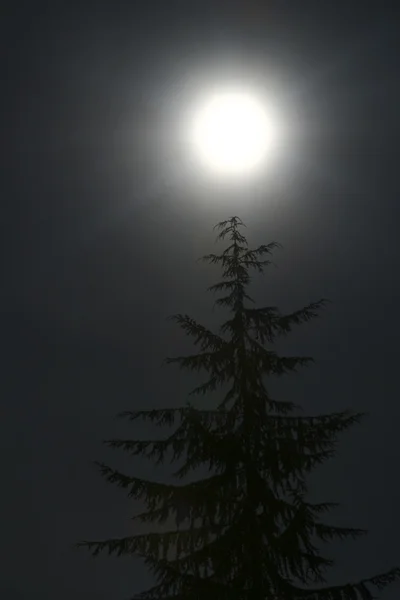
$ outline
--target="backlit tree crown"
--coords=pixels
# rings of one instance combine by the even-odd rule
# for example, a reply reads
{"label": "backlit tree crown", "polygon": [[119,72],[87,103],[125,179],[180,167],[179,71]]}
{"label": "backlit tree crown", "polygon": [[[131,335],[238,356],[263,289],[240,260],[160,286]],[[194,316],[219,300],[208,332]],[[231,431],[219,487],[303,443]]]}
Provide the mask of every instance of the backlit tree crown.
{"label": "backlit tree crown", "polygon": [[[198,349],[197,354],[166,359],[168,363],[188,370],[205,372],[208,378],[191,392],[192,396],[208,395],[222,387],[227,390],[213,410],[188,403],[181,407],[128,411],[120,415],[132,421],[147,420],[173,431],[160,439],[106,440],[108,446],[162,464],[168,459],[180,463],[175,472],[176,483],[164,484],[124,474],[102,463],[97,463],[104,478],[128,491],[129,496],[143,502],[146,509],[134,517],[139,522],[157,525],[156,531],[99,542],[80,542],[95,555],[104,550],[121,555],[131,554],[142,557],[157,579],[154,587],[133,596],[145,600],[373,600],[372,588],[381,589],[400,576],[399,568],[358,582],[329,587],[324,574],[333,562],[321,553],[321,543],[337,539],[357,538],[364,530],[327,525],[320,518],[335,505],[331,503],[312,504],[307,498],[306,475],[334,453],[338,434],[359,421],[362,415],[348,411],[311,417],[299,416],[294,403],[272,399],[266,385],[271,376],[284,375],[310,363],[310,357],[279,356],[271,347],[277,337],[290,333],[292,327],[313,319],[326,302],[322,300],[285,316],[275,307],[256,308],[248,292],[251,271],[263,272],[277,243],[262,245],[252,251],[240,230],[243,224],[237,216],[218,224],[218,240],[229,240],[228,246],[220,255],[208,254],[203,260],[222,267],[222,280],[208,289],[220,295],[215,302],[229,310],[229,317],[216,334],[187,315],[179,314],[172,318],[193,340]],[[209,475],[190,483],[184,481],[186,476],[197,471],[205,466]]]}

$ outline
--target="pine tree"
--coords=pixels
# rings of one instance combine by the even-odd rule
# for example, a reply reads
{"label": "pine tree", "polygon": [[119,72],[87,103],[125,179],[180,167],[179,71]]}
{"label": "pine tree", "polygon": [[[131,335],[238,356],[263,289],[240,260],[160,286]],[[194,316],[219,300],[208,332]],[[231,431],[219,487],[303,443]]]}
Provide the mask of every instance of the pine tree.
{"label": "pine tree", "polygon": [[[270,348],[278,336],[288,334],[294,326],[314,319],[326,301],[321,300],[291,314],[282,315],[276,307],[255,308],[248,291],[251,269],[263,273],[277,244],[273,243],[250,250],[240,228],[243,224],[237,216],[218,224],[218,240],[229,239],[229,245],[220,255],[212,254],[203,257],[204,261],[222,266],[222,280],[208,289],[221,295],[215,302],[229,311],[229,318],[216,334],[184,314],[175,315],[173,319],[199,348],[198,354],[167,359],[167,363],[193,371],[205,371],[209,378],[191,392],[192,396],[204,396],[222,388],[222,398],[213,409],[195,407],[193,402],[181,407],[124,412],[121,416],[133,421],[143,419],[174,430],[164,438],[150,440],[108,440],[105,445],[163,464],[168,457],[181,463],[175,474],[176,484],[163,484],[123,474],[102,463],[96,463],[108,481],[128,490],[129,496],[143,502],[147,509],[134,517],[139,522],[158,525],[158,531],[98,542],[79,542],[95,555],[105,550],[118,555],[141,556],[156,578],[155,586],[133,597],[144,600],[304,600],[373,600],[372,588],[382,589],[400,576],[400,569],[395,569],[361,581],[333,587],[327,584],[324,573],[333,562],[321,553],[322,543],[337,539],[356,538],[365,530],[330,526],[319,519],[336,504],[310,502],[307,493],[307,476],[312,470],[334,454],[338,435],[360,420],[363,415],[349,411],[311,417],[302,416],[296,404],[272,399],[266,385],[268,378],[289,373],[312,362],[308,357],[280,356]],[[187,483],[184,478],[205,465],[209,476]]]}

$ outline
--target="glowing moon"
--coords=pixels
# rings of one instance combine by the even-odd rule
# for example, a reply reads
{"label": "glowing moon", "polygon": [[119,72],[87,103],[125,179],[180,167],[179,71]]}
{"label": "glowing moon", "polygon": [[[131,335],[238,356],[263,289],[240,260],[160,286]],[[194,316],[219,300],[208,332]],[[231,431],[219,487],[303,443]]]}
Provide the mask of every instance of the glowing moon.
{"label": "glowing moon", "polygon": [[272,147],[276,137],[276,125],[272,117],[263,105],[250,95],[240,92],[227,92],[215,95],[198,110],[193,123],[192,138],[196,150],[200,158],[209,168],[222,174],[241,175],[253,170],[260,165],[268,152]]}

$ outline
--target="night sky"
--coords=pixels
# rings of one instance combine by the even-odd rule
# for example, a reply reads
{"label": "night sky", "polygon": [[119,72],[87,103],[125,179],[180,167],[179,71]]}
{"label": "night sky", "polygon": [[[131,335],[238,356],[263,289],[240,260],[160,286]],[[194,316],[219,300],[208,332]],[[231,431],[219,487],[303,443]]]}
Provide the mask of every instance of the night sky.
{"label": "night sky", "polygon": [[[302,403],[308,412],[323,412],[351,408],[369,411],[369,419],[343,436],[336,459],[316,474],[311,483],[312,493],[341,504],[336,523],[371,529],[368,537],[332,549],[339,561],[332,573],[332,583],[370,575],[400,563],[400,468],[398,341],[400,333],[399,151],[399,9],[391,2],[268,0],[173,0],[70,2],[6,2],[1,13],[2,106],[1,239],[4,246],[1,303],[2,372],[1,377],[1,558],[0,597],[9,600],[123,599],[153,583],[137,559],[95,558],[72,547],[79,540],[124,536],[134,532],[130,518],[136,510],[122,492],[103,481],[91,463],[98,459],[143,476],[153,474],[152,466],[130,462],[101,446],[101,439],[128,434],[130,428],[113,416],[124,409],[182,404],[196,379],[160,365],[164,357],[191,348],[167,317],[174,312],[185,312],[211,326],[220,318],[205,288],[219,278],[218,271],[196,262],[198,256],[214,251],[213,224],[236,213],[246,222],[250,245],[279,241],[284,248],[275,255],[276,266],[254,282],[252,293],[258,303],[292,311],[324,296],[333,301],[318,320],[299,329],[281,348],[314,356],[317,364],[297,377],[274,383],[275,396]],[[192,91],[210,74],[227,73],[268,83],[282,107],[291,107],[292,139],[278,165],[246,187],[203,178],[186,167],[176,131],[179,115]],[[394,585],[382,596],[387,600],[399,598],[399,587]]]}

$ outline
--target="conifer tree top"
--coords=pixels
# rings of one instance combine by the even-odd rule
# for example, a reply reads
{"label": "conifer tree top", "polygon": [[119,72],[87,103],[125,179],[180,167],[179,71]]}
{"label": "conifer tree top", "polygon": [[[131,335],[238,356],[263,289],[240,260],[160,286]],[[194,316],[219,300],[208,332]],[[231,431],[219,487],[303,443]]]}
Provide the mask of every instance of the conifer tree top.
{"label": "conifer tree top", "polygon": [[[126,490],[131,498],[141,501],[145,508],[133,519],[157,529],[117,539],[81,542],[95,555],[104,550],[121,555],[141,556],[155,577],[155,586],[133,597],[145,600],[373,600],[373,589],[381,590],[400,577],[398,568],[358,581],[330,587],[326,574],[333,561],[321,551],[328,541],[356,538],[366,532],[358,528],[334,526],[323,522],[323,516],[335,506],[333,502],[312,503],[307,494],[307,475],[335,454],[338,436],[360,420],[362,414],[346,411],[310,416],[298,414],[297,405],[288,399],[272,399],[268,388],[270,377],[285,375],[313,362],[311,357],[281,356],[272,348],[276,338],[290,333],[293,327],[314,319],[326,301],[320,300],[289,314],[282,314],[277,307],[265,306],[257,308],[247,292],[251,271],[263,273],[277,244],[271,243],[251,250],[240,230],[245,225],[235,216],[216,225],[219,241],[229,241],[222,254],[209,254],[202,259],[222,268],[222,279],[208,289],[219,295],[215,303],[228,309],[229,317],[215,333],[185,313],[172,318],[193,341],[198,353],[166,359],[168,364],[175,364],[182,369],[203,372],[207,378],[190,393],[197,398],[196,407],[190,402],[166,408],[165,398],[160,400],[161,407],[126,411],[120,415],[132,421],[147,420],[168,431],[164,436],[147,439],[112,439],[105,442],[108,447],[120,450],[162,466],[168,461],[177,466],[171,483],[162,483],[122,472],[101,462],[96,464],[106,480]],[[203,395],[211,396],[215,390],[225,391],[210,410],[202,407]]]}

